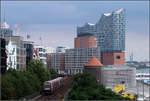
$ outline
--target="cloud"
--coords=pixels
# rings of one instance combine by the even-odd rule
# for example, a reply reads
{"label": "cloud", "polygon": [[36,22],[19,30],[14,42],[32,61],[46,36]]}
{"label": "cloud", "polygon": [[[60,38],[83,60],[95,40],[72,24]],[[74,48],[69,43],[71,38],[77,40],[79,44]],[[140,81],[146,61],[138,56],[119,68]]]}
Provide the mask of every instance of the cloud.
{"label": "cloud", "polygon": [[[6,2],[2,1],[2,13],[1,11],[2,15],[5,7],[6,13],[6,19],[9,24],[13,26],[15,24],[19,24],[20,26],[20,34],[25,37],[27,33],[28,34],[31,35],[31,39],[37,43],[40,44],[39,38],[41,35],[43,42],[43,44],[46,45],[55,47],[59,45],[66,45],[70,47],[73,47],[74,43],[74,39],[76,36],[76,28],[77,24],[82,26],[85,22],[96,23],[99,19],[101,14],[107,12],[112,12],[112,11],[122,7],[126,9],[127,26],[126,41],[126,49],[127,53],[126,58],[129,59],[128,57],[129,55],[129,51],[133,50],[135,58],[135,59],[140,60],[148,59],[149,53],[149,35],[148,37],[149,29],[149,12],[148,5],[149,7],[148,1],[138,2],[135,1],[131,2],[126,1],[124,2],[107,2],[101,1],[93,2],[89,1],[85,2],[77,1],[79,2],[71,2],[67,1],[67,2],[40,1],[29,1],[31,2],[25,1],[20,1],[22,2],[17,1],[11,2],[12,1]],[[3,19],[3,15],[2,18],[0,19]]]}
{"label": "cloud", "polygon": [[[6,14],[9,19],[10,23],[15,24],[15,23],[22,24],[47,24],[64,23],[71,23],[71,20],[76,18],[78,16],[77,13],[77,7],[73,5],[67,5],[63,4],[63,5],[57,2],[58,3],[52,2],[22,2],[18,2],[10,4],[10,2],[3,2],[2,5],[2,14],[4,14],[4,7],[7,14]],[[68,22],[65,21],[69,20],[68,21]]]}
{"label": "cloud", "polygon": [[25,38],[28,33],[31,37],[31,41],[32,40],[38,44],[41,44],[40,37],[42,38],[42,43],[46,46],[56,47],[59,46],[67,46],[71,48],[75,47],[74,46],[74,37],[76,37],[76,27],[74,25],[68,24],[35,24],[31,25],[26,25],[22,26],[22,30],[20,31],[20,35],[24,37]]}

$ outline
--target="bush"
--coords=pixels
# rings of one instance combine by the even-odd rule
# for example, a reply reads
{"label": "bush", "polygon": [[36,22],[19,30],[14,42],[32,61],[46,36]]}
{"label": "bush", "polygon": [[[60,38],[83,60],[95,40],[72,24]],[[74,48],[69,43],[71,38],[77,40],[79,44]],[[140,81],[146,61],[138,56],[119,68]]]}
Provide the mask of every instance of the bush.
{"label": "bush", "polygon": [[27,69],[27,71],[31,72],[31,73],[36,75],[40,81],[41,86],[43,82],[49,80],[50,80],[50,73],[49,72],[41,61],[37,60],[33,60],[28,64]]}
{"label": "bush", "polygon": [[51,75],[51,79],[54,79],[58,77],[58,73],[53,69],[49,69],[50,75]]}
{"label": "bush", "polygon": [[[79,73],[75,75],[74,75],[73,79],[74,79],[73,87],[69,94],[68,99],[71,100],[126,100],[126,98],[124,98],[120,95],[118,95],[110,89],[106,89],[103,85],[99,85],[95,77],[94,77],[87,71],[82,72],[84,73]],[[127,100],[129,100],[128,98]]]}
{"label": "bush", "polygon": [[32,60],[34,61],[31,61],[27,67],[27,69],[23,71],[19,71],[14,69],[9,69],[6,74],[2,75],[1,92],[2,92],[1,96],[2,98],[0,99],[5,100],[15,100],[25,96],[33,94],[33,93],[41,90],[41,86],[43,82],[50,79],[50,74],[48,70],[46,70],[46,68],[43,63],[37,60]]}

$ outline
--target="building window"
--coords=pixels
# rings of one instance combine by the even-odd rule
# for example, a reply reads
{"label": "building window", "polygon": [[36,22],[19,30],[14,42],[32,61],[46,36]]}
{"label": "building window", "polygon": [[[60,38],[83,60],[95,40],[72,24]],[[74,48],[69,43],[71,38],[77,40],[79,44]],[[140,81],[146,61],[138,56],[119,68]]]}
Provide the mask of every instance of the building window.
{"label": "building window", "polygon": [[41,48],[39,48],[40,53],[42,51],[44,50]]}
{"label": "building window", "polygon": [[117,59],[120,59],[120,56],[116,56]]}

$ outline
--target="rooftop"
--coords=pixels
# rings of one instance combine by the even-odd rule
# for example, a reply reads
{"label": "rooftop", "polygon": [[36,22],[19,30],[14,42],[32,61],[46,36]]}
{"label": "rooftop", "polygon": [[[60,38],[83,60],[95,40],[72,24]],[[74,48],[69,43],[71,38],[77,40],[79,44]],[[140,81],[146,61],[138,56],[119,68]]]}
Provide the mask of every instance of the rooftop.
{"label": "rooftop", "polygon": [[101,64],[101,63],[94,55],[88,62],[88,63],[83,66],[88,67],[93,66],[96,67],[103,66],[103,64]]}
{"label": "rooftop", "polygon": [[130,69],[134,68],[137,69],[134,67],[125,65],[123,66],[111,65],[107,65],[100,67],[104,69],[104,68],[107,69],[105,68],[111,69],[109,68],[116,69],[128,69],[132,68]]}
{"label": "rooftop", "polygon": [[110,13],[104,13],[105,16],[110,16],[112,14]]}
{"label": "rooftop", "polygon": [[137,68],[136,73],[150,73],[150,69],[149,68],[145,68],[143,69],[138,69]]}
{"label": "rooftop", "polygon": [[9,29],[11,27],[6,23],[8,22],[5,22],[1,24],[1,28],[4,29]]}

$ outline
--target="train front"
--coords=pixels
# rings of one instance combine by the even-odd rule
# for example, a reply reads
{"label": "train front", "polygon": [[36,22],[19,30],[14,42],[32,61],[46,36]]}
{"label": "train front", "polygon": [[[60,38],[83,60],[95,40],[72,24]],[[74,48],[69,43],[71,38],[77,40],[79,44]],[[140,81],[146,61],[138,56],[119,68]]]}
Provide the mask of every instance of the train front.
{"label": "train front", "polygon": [[44,82],[43,86],[43,90],[44,94],[52,93],[51,92],[51,82],[49,81],[45,81],[47,82]]}

